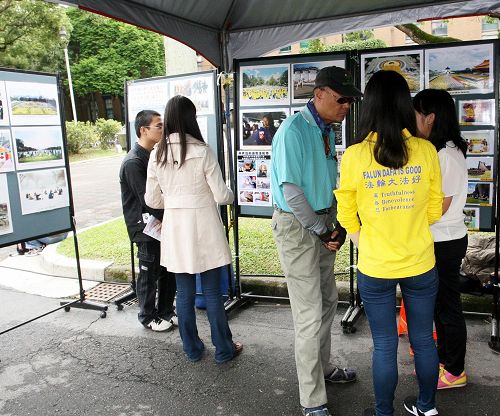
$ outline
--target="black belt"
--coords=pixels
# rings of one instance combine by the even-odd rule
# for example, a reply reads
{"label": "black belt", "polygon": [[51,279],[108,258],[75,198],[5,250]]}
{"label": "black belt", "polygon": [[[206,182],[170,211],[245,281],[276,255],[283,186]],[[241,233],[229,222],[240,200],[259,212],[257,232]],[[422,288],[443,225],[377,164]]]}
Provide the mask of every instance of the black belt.
{"label": "black belt", "polygon": [[324,208],[326,209],[322,209],[314,212],[318,215],[322,215],[329,214],[330,210],[329,208]]}

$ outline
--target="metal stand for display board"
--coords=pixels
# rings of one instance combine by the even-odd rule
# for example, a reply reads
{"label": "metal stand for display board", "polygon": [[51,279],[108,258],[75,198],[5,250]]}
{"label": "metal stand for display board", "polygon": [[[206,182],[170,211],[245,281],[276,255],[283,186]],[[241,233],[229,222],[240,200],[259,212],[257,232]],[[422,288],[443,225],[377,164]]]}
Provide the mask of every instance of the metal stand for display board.
{"label": "metal stand for display board", "polygon": [[123,310],[123,304],[132,300],[137,297],[136,290],[136,278],[135,271],[134,248],[134,244],[131,240],[131,270],[132,276],[130,286],[130,290],[119,297],[115,299],[114,304],[117,308],[117,310]]}
{"label": "metal stand for display board", "polygon": [[349,279],[350,285],[349,302],[349,306],[341,321],[341,325],[344,334],[348,334],[356,332],[356,327],[354,326],[357,320],[362,316],[363,312],[363,307],[358,289],[354,290],[355,264],[355,256],[357,259],[357,249],[356,252],[352,242],[350,242],[350,256]]}
{"label": "metal stand for display board", "polygon": [[101,311],[100,317],[104,319],[107,315],[108,306],[97,302],[86,300],[85,296],[85,292],[83,288],[83,284],[80,263],[78,244],[75,226],[74,214],[73,216],[73,225],[72,227],[77,267],[77,273],[79,285],[80,293],[79,291],[80,299],[75,302],[61,301],[60,304],[66,312],[70,311],[71,307],[75,308],[97,310]]}

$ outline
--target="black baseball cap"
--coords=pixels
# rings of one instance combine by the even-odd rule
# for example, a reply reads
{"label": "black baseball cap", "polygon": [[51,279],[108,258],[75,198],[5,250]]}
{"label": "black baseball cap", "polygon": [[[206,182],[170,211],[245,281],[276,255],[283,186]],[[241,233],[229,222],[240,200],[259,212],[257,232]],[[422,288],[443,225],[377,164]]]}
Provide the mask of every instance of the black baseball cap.
{"label": "black baseball cap", "polygon": [[321,69],[318,73],[315,80],[315,88],[328,87],[340,94],[340,95],[348,97],[360,97],[363,95],[361,91],[354,86],[352,79],[345,69],[335,66],[330,66]]}

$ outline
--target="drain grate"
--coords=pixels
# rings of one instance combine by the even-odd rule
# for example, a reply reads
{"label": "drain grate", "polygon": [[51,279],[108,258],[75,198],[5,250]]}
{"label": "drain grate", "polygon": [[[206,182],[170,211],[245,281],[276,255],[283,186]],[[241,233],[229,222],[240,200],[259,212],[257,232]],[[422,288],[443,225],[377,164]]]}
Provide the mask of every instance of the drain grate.
{"label": "drain grate", "polygon": [[106,302],[110,302],[114,298],[130,290],[130,285],[128,284],[106,283],[104,282],[85,292],[86,299]]}

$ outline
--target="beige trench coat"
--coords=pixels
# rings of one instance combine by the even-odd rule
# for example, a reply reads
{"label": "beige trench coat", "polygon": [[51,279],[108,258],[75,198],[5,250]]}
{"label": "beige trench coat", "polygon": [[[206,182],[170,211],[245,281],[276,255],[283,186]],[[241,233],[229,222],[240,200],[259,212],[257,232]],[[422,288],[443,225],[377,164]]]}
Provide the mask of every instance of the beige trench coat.
{"label": "beige trench coat", "polygon": [[231,263],[231,254],[217,204],[224,205],[233,203],[233,192],[225,184],[217,159],[211,149],[204,143],[188,135],[185,163],[179,168],[177,162],[180,158],[180,150],[179,135],[176,133],[169,136],[170,144],[168,151],[167,163],[160,167],[156,162],[156,147],[151,153],[148,166],[145,199],[146,204],[152,208],[165,209],[164,213],[161,237],[161,265],[171,272],[195,274]]}

